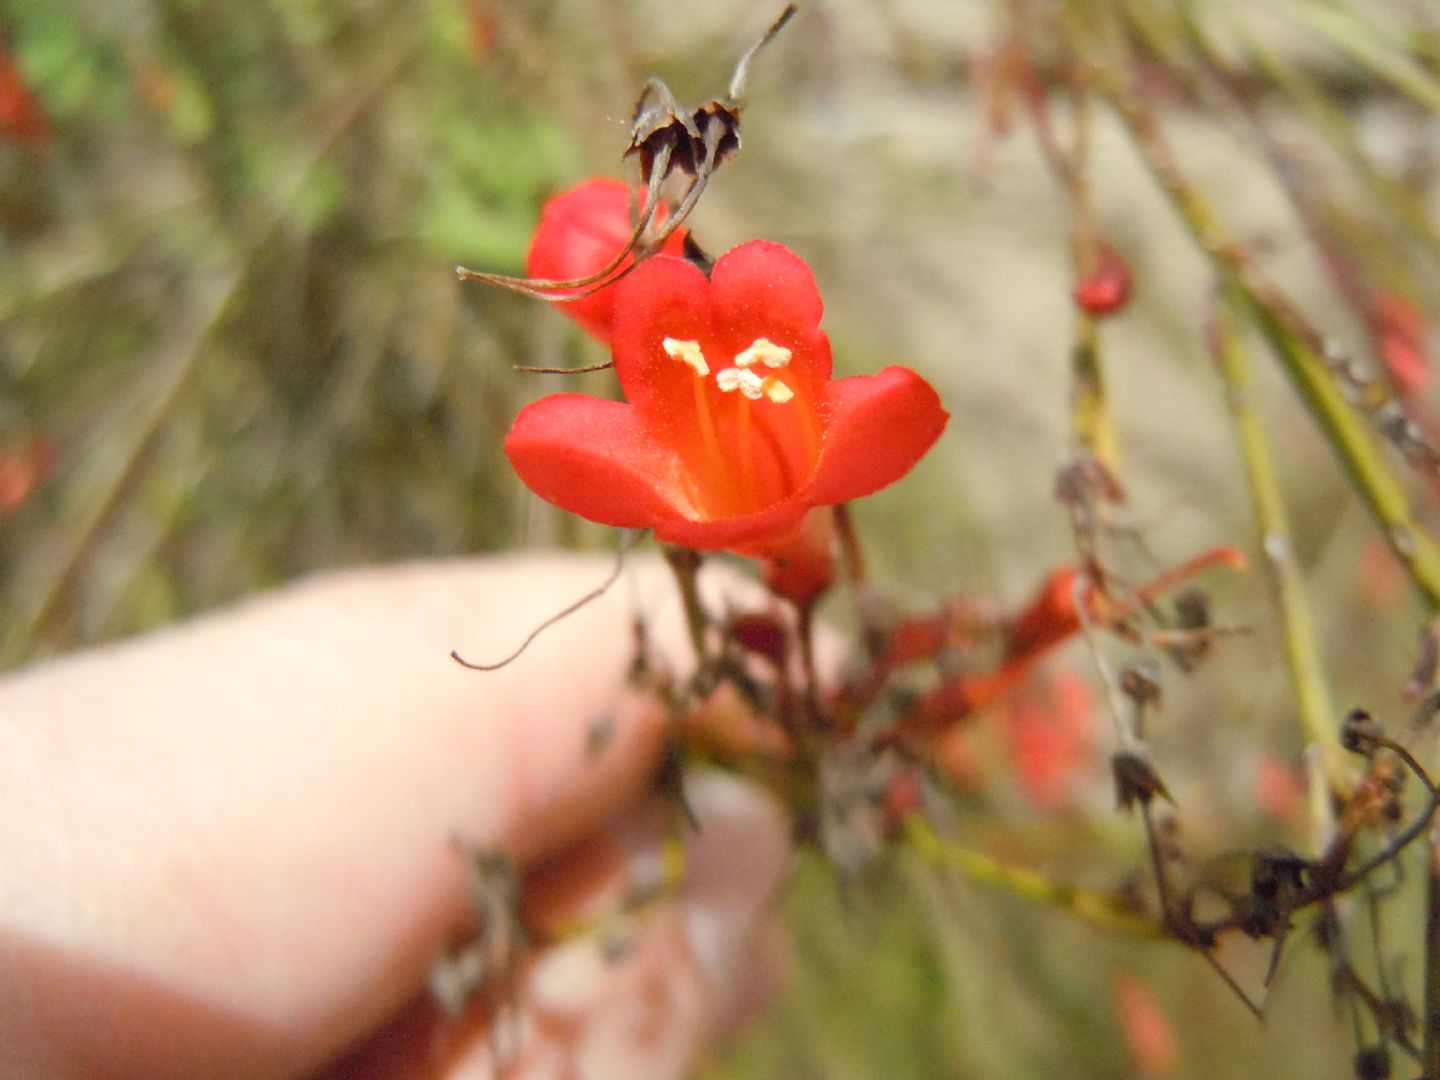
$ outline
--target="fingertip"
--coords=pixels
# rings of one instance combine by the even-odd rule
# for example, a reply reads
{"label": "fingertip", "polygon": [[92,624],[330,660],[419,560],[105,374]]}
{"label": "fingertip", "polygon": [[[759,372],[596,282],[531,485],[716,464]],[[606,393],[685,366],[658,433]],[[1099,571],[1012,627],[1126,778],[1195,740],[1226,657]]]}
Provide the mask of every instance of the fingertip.
{"label": "fingertip", "polygon": [[792,853],[788,822],[777,800],[753,785],[723,772],[702,772],[687,780],[686,792],[699,828],[688,849],[687,872],[682,892],[682,908],[688,947],[722,998],[730,997],[750,954],[747,946],[768,912],[774,896],[789,870]]}

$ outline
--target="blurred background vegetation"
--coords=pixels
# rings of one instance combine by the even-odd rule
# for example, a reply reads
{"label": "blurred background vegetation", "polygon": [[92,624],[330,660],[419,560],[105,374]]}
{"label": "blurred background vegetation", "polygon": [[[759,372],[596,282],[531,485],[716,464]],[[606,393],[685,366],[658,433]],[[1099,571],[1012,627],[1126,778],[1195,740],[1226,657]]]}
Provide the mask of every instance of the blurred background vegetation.
{"label": "blurred background vegetation", "polygon": [[[524,298],[456,283],[454,264],[518,273],[542,199],[588,174],[619,174],[631,106],[646,74],[661,75],[684,101],[722,93],[734,59],[777,12],[756,3],[677,4],[653,0],[2,0],[0,76],[0,663],[8,667],[76,645],[120,637],[328,566],[547,545],[607,546],[609,534],[535,503],[510,475],[498,447],[518,407],[557,384],[511,368],[603,359],[563,318]],[[840,368],[855,372],[904,361],[935,381],[956,419],[917,474],[855,510],[879,579],[898,600],[922,606],[961,592],[1017,607],[1047,570],[1075,555],[1070,522],[1053,489],[1070,441],[1071,207],[1046,164],[1005,64],[1018,46],[1036,72],[1065,58],[1057,38],[1015,39],[1016,18],[1102,22],[1118,9],[1147,64],[1146,94],[1184,168],[1261,270],[1325,336],[1387,376],[1422,420],[1431,404],[1424,311],[1436,311],[1435,169],[1440,157],[1440,14],[1423,0],[1193,0],[1171,4],[813,0],[753,69],[743,154],[724,168],[690,224],[710,251],[761,235],[793,246],[817,269]],[[938,872],[902,851],[865,888],[840,887],[817,858],[804,861],[790,893],[796,973],[776,1012],[706,1069],[710,1077],[1349,1077],[1354,1047],[1348,1014],[1332,1009],[1322,954],[1295,940],[1259,1027],[1198,957],[1168,945],[1111,939],[1058,912]],[[1253,545],[1254,522],[1225,395],[1206,347],[1214,274],[1112,111],[1097,103],[1089,129],[1089,212],[1135,276],[1135,303],[1104,327],[1106,376],[1129,509],[1149,551],[1135,578],[1214,544]],[[1217,618],[1252,631],[1170,692],[1154,745],[1195,847],[1208,855],[1272,840],[1304,844],[1304,817],[1257,811],[1257,782],[1302,748],[1275,615],[1260,573],[1215,583]],[[1424,612],[1280,370],[1257,361],[1257,379],[1334,698],[1397,719]],[[1061,806],[1038,807],[1018,785],[1000,735],[977,732],[983,775],[952,807],[968,842],[1071,881],[1112,888],[1140,863],[1140,834],[1111,808],[1101,737]],[[1396,908],[1388,976],[1415,996],[1421,979],[1417,900]],[[1406,385],[1375,311],[1384,295],[1410,306],[1419,365]],[[1176,1049],[1149,1059],[1135,1044],[1136,984]],[[1433,480],[1407,480],[1426,522],[1440,509]],[[1266,956],[1231,957],[1253,989]],[[578,382],[606,393],[605,373]]]}

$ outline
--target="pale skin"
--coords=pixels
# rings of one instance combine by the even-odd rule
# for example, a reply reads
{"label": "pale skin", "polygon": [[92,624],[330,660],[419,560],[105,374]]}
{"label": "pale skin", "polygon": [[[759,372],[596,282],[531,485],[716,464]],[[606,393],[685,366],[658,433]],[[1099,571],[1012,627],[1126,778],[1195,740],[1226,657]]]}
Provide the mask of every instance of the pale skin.
{"label": "pale skin", "polygon": [[[656,700],[626,685],[635,611],[646,617],[654,650],[680,674],[692,665],[671,582],[657,561],[638,560],[608,596],[548,631],[514,664],[495,674],[465,671],[446,656],[452,647],[477,660],[504,656],[533,625],[604,580],[606,562],[548,556],[392,567],[333,574],[147,637],[33,667],[0,682],[0,1077],[492,1077],[497,1043],[515,1076],[682,1077],[712,1040],[764,997],[777,969],[771,901],[790,860],[783,818],[775,803],[734,779],[698,774],[686,782],[702,830],[676,834],[672,804],[652,792],[667,721]],[[454,840],[503,853],[524,873],[526,917],[560,926],[603,927],[532,952],[513,998],[520,1006],[493,1037],[480,1017],[446,1020],[423,992],[431,962],[467,925],[466,868]],[[685,875],[635,918],[617,917],[636,882],[655,877],[665,836],[686,839]]]}

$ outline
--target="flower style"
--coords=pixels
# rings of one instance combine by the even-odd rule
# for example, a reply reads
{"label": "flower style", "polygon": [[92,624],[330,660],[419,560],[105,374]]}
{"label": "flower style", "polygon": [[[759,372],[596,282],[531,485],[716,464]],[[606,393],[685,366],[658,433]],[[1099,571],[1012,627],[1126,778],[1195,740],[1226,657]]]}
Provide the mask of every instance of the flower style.
{"label": "flower style", "polygon": [[570,393],[548,396],[523,409],[506,440],[505,450],[523,482],[547,501],[598,523],[651,530],[663,541],[698,549],[723,549],[767,559],[819,550],[828,540],[828,523],[806,518],[809,511],[868,495],[902,477],[936,441],[949,418],[931,385],[904,367],[832,381],[829,339],[819,327],[823,305],[810,270],[798,256],[778,244],[754,240],[719,258],[709,278],[695,264],[661,254],[642,263],[613,288],[612,355],[625,402]]}

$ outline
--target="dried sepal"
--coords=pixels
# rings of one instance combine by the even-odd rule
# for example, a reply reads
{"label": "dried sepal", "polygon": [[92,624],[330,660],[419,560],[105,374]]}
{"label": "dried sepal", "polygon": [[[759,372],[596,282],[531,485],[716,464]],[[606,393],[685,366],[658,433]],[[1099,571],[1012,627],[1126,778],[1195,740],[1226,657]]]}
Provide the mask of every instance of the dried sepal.
{"label": "dried sepal", "polygon": [[1346,750],[1368,758],[1374,755],[1385,741],[1385,735],[1382,727],[1368,711],[1361,708],[1355,708],[1348,713],[1341,725],[1340,740],[1342,745]]}
{"label": "dried sepal", "polygon": [[1116,789],[1117,805],[1128,812],[1137,805],[1144,807],[1150,805],[1157,795],[1172,803],[1174,802],[1154,766],[1136,750],[1119,751],[1111,758],[1111,767]]}
{"label": "dried sepal", "polygon": [[[717,167],[740,150],[740,117],[749,67],[756,54],[785,26],[797,11],[794,4],[788,5],[759,41],[740,58],[732,77],[727,95],[692,108],[681,105],[665,83],[654,76],[646,80],[633,112],[629,142],[623,156],[638,155],[640,176],[645,194],[626,242],[603,267],[581,276],[566,279],[522,277],[455,268],[459,278],[503,287],[534,298],[557,302],[582,300],[620,281],[636,266],[663,247],[693,211]],[[664,183],[677,172],[691,177],[691,182],[668,217],[661,217]]]}

